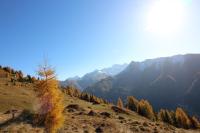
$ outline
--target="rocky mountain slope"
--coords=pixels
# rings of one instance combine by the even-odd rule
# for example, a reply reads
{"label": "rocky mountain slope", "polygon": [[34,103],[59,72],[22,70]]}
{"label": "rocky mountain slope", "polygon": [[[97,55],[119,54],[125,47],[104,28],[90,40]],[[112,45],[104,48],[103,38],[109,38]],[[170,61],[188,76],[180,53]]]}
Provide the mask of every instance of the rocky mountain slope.
{"label": "rocky mountain slope", "polygon": [[124,64],[120,65],[116,64],[111,67],[102,69],[103,70],[96,70],[92,72],[86,74],[82,77],[77,77],[69,78],[64,81],[62,81],[60,82],[61,86],[73,85],[74,86],[80,89],[81,90],[83,90],[88,87],[99,81],[108,77],[111,77],[116,75],[122,71],[127,67],[127,64]]}
{"label": "rocky mountain slope", "polygon": [[117,75],[111,78],[111,77],[104,79],[93,85],[87,88],[85,91],[89,92],[113,102],[117,100],[118,97],[122,97],[125,100],[127,96],[132,95],[139,99],[143,98],[148,100],[152,103],[153,107],[157,110],[163,108],[173,109],[178,106],[181,106],[192,113],[200,115],[200,103],[198,102],[200,99],[199,94],[200,96],[200,54],[189,54],[187,55],[179,55],[170,57],[166,57],[154,59],[146,60],[142,62],[131,62],[127,68],[123,71]]}

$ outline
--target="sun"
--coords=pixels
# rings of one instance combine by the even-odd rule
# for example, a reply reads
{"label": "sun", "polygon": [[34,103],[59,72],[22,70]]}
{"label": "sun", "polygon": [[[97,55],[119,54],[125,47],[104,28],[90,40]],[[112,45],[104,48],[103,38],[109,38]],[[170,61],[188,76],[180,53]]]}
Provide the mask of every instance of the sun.
{"label": "sun", "polygon": [[153,32],[160,34],[170,34],[178,31],[181,27],[184,20],[185,11],[184,4],[184,0],[154,0],[154,2],[152,6],[150,8],[147,14],[147,27],[146,27],[148,31]]}

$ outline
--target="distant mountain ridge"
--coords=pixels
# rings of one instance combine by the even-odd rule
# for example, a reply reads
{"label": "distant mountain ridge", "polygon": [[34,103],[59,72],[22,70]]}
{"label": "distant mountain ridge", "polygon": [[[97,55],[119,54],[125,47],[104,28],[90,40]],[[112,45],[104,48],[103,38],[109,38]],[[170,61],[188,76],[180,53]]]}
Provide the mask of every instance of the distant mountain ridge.
{"label": "distant mountain ridge", "polygon": [[140,99],[144,98],[149,100],[153,104],[154,108],[158,110],[162,107],[170,109],[174,109],[177,106],[182,106],[191,112],[200,115],[200,103],[197,101],[200,101],[200,54],[189,54],[185,55],[178,55],[170,57],[165,57],[153,59],[146,60],[142,62],[131,62],[122,72],[115,76],[106,78],[100,81],[85,89],[85,91],[89,92],[113,102],[117,101],[118,97],[122,97],[125,100],[127,96],[132,95]]}
{"label": "distant mountain ridge", "polygon": [[96,70],[92,72],[86,74],[82,77],[78,77],[78,76],[66,79],[67,80],[63,81],[60,82],[61,86],[65,86],[70,85],[74,86],[80,89],[80,90],[84,90],[86,88],[103,79],[114,76],[121,72],[122,71],[126,68],[128,64],[124,64],[120,65],[118,64],[113,65],[112,67],[106,68],[100,70]]}

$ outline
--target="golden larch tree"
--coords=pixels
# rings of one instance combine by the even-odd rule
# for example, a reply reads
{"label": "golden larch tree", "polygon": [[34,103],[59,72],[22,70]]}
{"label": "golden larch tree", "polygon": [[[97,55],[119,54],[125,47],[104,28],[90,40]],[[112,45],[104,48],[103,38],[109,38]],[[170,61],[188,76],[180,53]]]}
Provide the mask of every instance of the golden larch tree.
{"label": "golden larch tree", "polygon": [[152,105],[146,100],[143,100],[143,99],[139,101],[137,109],[137,112],[141,115],[148,118],[149,119],[154,120],[155,118],[155,117]]}
{"label": "golden larch tree", "polygon": [[139,102],[136,98],[132,96],[128,96],[127,99],[127,105],[128,109],[132,110],[133,111],[137,111],[137,107]]}
{"label": "golden larch tree", "polygon": [[187,114],[182,108],[178,107],[176,110],[175,114],[177,125],[178,127],[182,127],[187,129],[190,128],[192,123],[191,122],[188,115]]}
{"label": "golden larch tree", "polygon": [[64,120],[63,112],[64,108],[63,101],[63,95],[60,89],[59,90],[58,82],[56,78],[55,71],[49,66],[48,66],[46,62],[45,64],[39,67],[38,74],[40,76],[41,80],[38,81],[37,86],[37,90],[39,99],[41,104],[39,110],[39,114],[44,117],[45,127],[46,132],[51,133],[55,133],[59,130],[58,129],[62,127]]}
{"label": "golden larch tree", "polygon": [[121,98],[118,98],[117,106],[120,108],[123,108],[123,102]]}
{"label": "golden larch tree", "polygon": [[200,124],[198,118],[197,119],[194,115],[192,118],[191,116],[191,121],[193,128],[200,128]]}

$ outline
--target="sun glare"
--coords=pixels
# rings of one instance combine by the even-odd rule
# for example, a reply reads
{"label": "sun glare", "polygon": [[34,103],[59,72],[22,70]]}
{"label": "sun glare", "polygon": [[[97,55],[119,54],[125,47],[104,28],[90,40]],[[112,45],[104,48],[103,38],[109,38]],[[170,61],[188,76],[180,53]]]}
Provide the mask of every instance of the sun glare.
{"label": "sun glare", "polygon": [[184,0],[155,0],[155,1],[148,12],[147,17],[147,30],[151,32],[154,32],[160,34],[170,34],[176,32],[181,28],[183,21],[185,13],[184,4]]}

